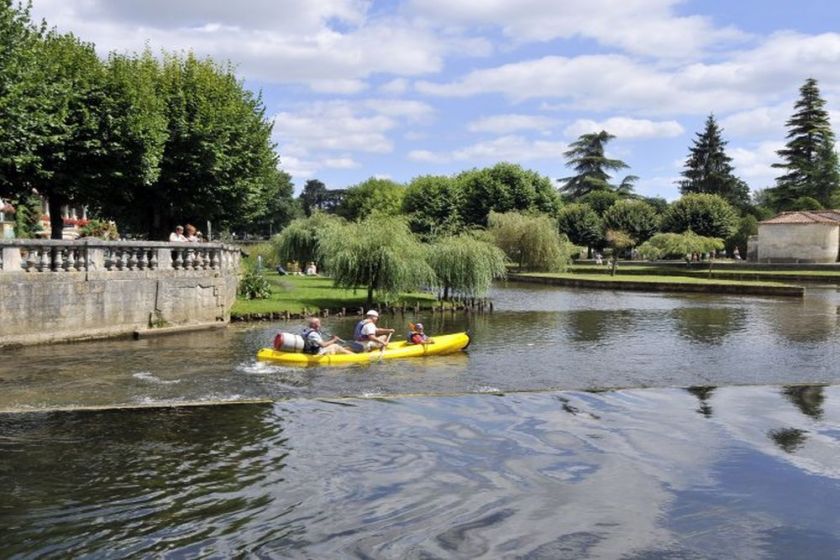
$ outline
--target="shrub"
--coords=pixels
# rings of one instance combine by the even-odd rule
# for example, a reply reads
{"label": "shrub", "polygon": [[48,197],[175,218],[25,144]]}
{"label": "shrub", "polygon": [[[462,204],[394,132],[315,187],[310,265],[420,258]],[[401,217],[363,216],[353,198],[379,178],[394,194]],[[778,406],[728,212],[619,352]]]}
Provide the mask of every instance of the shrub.
{"label": "shrub", "polygon": [[248,270],[244,273],[240,282],[238,291],[239,295],[247,299],[265,299],[269,297],[271,292],[269,283],[262,273],[252,270]]}

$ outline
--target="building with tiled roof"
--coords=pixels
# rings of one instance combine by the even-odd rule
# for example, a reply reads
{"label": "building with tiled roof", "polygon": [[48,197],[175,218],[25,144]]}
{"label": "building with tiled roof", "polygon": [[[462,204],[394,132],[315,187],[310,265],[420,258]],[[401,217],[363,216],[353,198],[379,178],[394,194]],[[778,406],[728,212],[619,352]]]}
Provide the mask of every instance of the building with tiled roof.
{"label": "building with tiled roof", "polygon": [[783,212],[772,218],[759,223],[756,257],[759,262],[796,263],[830,263],[837,262],[840,255],[840,210],[812,210],[808,211],[793,211]]}

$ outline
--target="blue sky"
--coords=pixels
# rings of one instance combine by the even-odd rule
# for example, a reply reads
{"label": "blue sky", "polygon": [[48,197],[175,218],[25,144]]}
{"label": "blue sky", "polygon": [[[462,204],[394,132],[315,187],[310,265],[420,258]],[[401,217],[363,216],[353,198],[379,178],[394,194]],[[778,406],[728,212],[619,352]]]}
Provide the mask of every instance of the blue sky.
{"label": "blue sky", "polygon": [[692,139],[709,113],[714,113],[722,125],[737,172],[754,190],[773,185],[775,152],[784,142],[785,124],[804,78],[816,77],[835,124],[840,123],[840,34],[831,27],[840,19],[840,3],[826,0],[771,1],[585,0],[407,0],[399,1],[335,0],[146,0],[142,2],[103,0],[34,0],[33,15],[96,44],[101,53],[144,49],[190,50],[234,63],[248,86],[261,91],[272,120],[282,168],[290,173],[299,189],[308,178],[318,178],[333,188],[347,187],[375,175],[405,182],[418,175],[447,174],[510,160],[553,178],[568,176],[562,153],[579,134],[604,129],[616,135],[608,152],[630,164],[640,195],[677,198],[676,181]]}

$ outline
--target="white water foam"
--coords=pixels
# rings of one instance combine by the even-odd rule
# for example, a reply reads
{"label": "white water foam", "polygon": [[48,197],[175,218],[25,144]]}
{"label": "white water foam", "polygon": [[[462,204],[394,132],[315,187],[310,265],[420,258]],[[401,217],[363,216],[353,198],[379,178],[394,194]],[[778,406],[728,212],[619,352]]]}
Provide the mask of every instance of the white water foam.
{"label": "white water foam", "polygon": [[166,385],[177,384],[182,381],[178,379],[174,380],[164,380],[157,377],[150,372],[137,372],[131,376],[137,379],[151,383]]}
{"label": "white water foam", "polygon": [[236,367],[236,371],[248,374],[257,375],[263,375],[275,373],[289,369],[262,361],[250,361],[241,363]]}

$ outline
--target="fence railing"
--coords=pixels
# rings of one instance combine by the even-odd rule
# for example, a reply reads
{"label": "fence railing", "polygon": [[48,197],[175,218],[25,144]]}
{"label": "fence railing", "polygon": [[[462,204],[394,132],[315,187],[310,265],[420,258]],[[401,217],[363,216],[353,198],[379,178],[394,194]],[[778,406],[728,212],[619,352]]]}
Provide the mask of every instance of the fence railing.
{"label": "fence railing", "polygon": [[240,249],[232,246],[216,243],[177,243],[161,242],[81,240],[68,241],[60,240],[27,240],[0,240],[0,274],[18,272],[33,273],[153,271],[165,270],[200,271],[237,271],[240,263]]}

